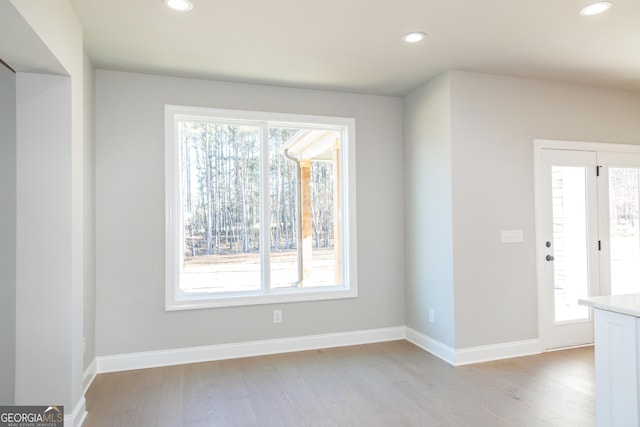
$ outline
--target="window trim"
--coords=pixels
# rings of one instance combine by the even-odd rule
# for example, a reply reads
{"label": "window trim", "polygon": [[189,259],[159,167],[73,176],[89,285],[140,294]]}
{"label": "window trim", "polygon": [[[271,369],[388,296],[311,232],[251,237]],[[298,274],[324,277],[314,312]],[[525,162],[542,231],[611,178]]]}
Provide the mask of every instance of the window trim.
{"label": "window trim", "polygon": [[[290,302],[353,298],[357,297],[357,268],[356,203],[355,118],[236,110],[174,105],[165,105],[164,117],[165,125],[164,153],[165,157],[165,311],[281,303]],[[234,121],[251,122],[273,126],[299,126],[321,129],[334,129],[343,131],[343,139],[340,154],[340,175],[345,182],[340,195],[342,208],[341,215],[341,248],[343,259],[343,285],[337,286],[302,288],[272,288],[265,291],[216,294],[207,293],[186,295],[178,286],[182,232],[181,208],[180,203],[178,121],[187,117],[208,121]],[[262,180],[262,202],[269,204],[268,182]],[[262,215],[268,215],[269,206],[263,207],[261,202]],[[263,169],[268,161],[266,156],[261,160]],[[263,280],[267,270],[269,266],[263,265]]]}

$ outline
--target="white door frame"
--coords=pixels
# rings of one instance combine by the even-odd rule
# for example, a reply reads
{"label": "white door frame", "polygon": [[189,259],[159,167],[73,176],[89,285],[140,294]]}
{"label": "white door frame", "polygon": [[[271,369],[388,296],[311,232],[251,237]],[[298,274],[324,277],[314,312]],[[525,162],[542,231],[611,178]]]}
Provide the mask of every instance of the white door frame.
{"label": "white door frame", "polygon": [[542,150],[547,149],[605,152],[617,152],[640,153],[640,145],[587,142],[559,140],[551,140],[535,139],[533,144],[534,150],[534,186],[535,208],[535,221],[536,263],[538,306],[538,334],[540,341],[541,351],[547,351],[548,337],[545,337],[544,314],[544,286],[549,285],[545,280],[545,275],[543,270],[544,264],[540,261],[544,258],[548,251],[539,242],[543,242],[543,228],[541,222],[544,214],[543,209],[543,201],[541,200],[542,177],[539,171],[541,167],[542,157]]}

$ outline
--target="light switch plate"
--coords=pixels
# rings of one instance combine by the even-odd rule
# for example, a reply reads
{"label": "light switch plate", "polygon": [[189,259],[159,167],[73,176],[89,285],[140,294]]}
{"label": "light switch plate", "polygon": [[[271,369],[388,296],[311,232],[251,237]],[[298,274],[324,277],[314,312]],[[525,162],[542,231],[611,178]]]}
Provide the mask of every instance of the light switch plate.
{"label": "light switch plate", "polygon": [[521,230],[502,230],[501,233],[501,243],[519,243],[523,242],[523,231]]}

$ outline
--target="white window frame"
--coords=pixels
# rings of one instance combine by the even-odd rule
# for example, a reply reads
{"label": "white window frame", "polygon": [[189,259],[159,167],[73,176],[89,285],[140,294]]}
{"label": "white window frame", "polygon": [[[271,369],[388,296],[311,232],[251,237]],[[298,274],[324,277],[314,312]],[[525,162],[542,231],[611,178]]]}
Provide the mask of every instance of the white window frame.
{"label": "white window frame", "polygon": [[[165,311],[306,301],[351,298],[357,297],[356,177],[355,140],[355,119],[351,118],[235,110],[170,105],[165,105]],[[341,196],[341,224],[342,284],[338,286],[299,288],[279,288],[271,289],[268,278],[269,270],[267,249],[262,251],[262,289],[255,292],[186,294],[179,289],[179,279],[183,242],[183,230],[180,187],[178,122],[183,119],[208,121],[217,120],[252,122],[261,126],[304,127],[342,131],[342,143],[340,153],[340,175],[342,179]],[[270,200],[267,180],[262,180],[261,197],[261,224],[269,224]],[[261,231],[261,248],[270,248],[270,233]],[[267,155],[261,159],[263,171],[269,168]]]}

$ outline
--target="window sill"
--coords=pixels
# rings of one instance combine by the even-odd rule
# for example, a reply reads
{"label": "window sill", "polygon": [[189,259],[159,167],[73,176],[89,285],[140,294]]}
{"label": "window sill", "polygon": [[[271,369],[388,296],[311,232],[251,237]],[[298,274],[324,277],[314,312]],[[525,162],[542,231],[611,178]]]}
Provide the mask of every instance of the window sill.
{"label": "window sill", "polygon": [[173,311],[211,308],[243,306],[294,302],[317,301],[335,299],[357,298],[357,291],[354,289],[348,289],[332,287],[324,289],[298,289],[292,290],[288,289],[278,290],[273,290],[270,294],[256,293],[229,294],[213,296],[210,294],[201,294],[193,295],[183,294],[172,299],[167,298],[165,307],[165,311]]}

